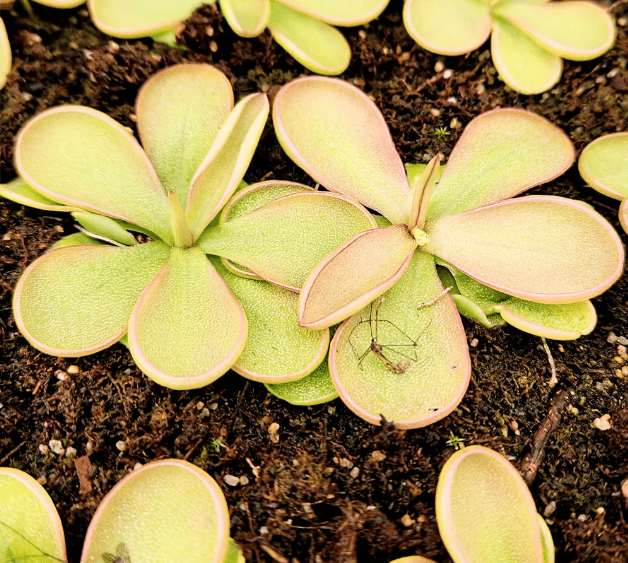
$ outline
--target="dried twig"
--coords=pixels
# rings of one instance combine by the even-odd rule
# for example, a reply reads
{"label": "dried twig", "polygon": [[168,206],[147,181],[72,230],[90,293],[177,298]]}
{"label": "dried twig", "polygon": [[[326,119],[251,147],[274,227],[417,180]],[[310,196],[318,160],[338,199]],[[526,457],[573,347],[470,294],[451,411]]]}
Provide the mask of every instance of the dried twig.
{"label": "dried twig", "polygon": [[546,352],[550,364],[552,376],[549,382],[550,389],[551,388],[555,387],[558,383],[555,364],[554,360],[549,347],[544,337],[540,337],[543,343],[543,346]]}
{"label": "dried twig", "polygon": [[26,441],[23,441],[9,452],[1,459],[0,460],[0,466],[1,466],[9,460],[11,456],[18,452],[26,443]]}

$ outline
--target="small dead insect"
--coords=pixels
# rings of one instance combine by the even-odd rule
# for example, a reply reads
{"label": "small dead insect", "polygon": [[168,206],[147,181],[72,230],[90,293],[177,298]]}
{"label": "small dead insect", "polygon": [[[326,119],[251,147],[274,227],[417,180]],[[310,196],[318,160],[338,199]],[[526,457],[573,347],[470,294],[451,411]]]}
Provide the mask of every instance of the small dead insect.
{"label": "small dead insect", "polygon": [[102,558],[105,563],[131,563],[130,553],[127,546],[124,542],[120,542],[116,548],[115,555],[107,552],[102,554]]}
{"label": "small dead insect", "polygon": [[441,293],[434,298],[424,303],[423,303],[417,307],[417,310],[428,307],[434,304],[438,301],[453,289],[453,286],[448,286],[450,287],[445,288]]}
{"label": "small dead insect", "polygon": [[[363,369],[362,365],[366,357],[372,352],[392,373],[403,374],[407,371],[410,361],[414,362],[418,361],[416,348],[418,339],[414,340],[392,322],[386,319],[381,319],[378,314],[383,299],[374,307],[371,302],[368,319],[362,319],[354,326],[349,335],[348,340],[357,359],[359,368]],[[369,346],[360,354],[357,350],[352,340],[356,329],[367,322],[369,326],[370,336]],[[380,324],[386,326],[394,331],[398,338],[404,341],[400,343],[383,343],[379,341]],[[395,363],[387,354],[396,354],[406,359]]]}

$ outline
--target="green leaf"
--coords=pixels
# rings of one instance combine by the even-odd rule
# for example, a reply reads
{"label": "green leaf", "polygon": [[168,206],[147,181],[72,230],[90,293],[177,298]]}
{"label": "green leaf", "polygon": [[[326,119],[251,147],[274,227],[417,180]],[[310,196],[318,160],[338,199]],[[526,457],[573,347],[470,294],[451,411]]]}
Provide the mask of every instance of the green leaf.
{"label": "green leaf", "polygon": [[354,202],[340,195],[324,192],[309,192],[292,194],[276,200],[248,214],[206,230],[197,243],[207,253],[227,258],[247,268],[262,278],[298,292],[313,267],[328,254],[344,242],[358,233],[374,227],[374,222],[366,210]]}
{"label": "green leaf", "polygon": [[207,385],[228,371],[238,358],[244,347],[247,334],[247,320],[243,309],[202,251],[198,248],[183,249],[174,247],[168,262],[142,294],[135,306],[129,322],[129,348],[137,365],[149,377],[161,385],[174,389],[192,389]]}
{"label": "green leaf", "polygon": [[492,328],[496,326],[501,326],[505,324],[505,322],[499,314],[486,314],[483,309],[470,299],[460,294],[452,294],[452,297],[456,305],[458,312],[465,317],[476,321],[487,328]]}
{"label": "green leaf", "polygon": [[130,6],[128,0],[88,0],[87,4],[93,21],[97,28],[106,34],[122,38],[135,38],[148,36],[175,28],[179,23],[189,17],[196,8],[203,4],[213,4],[216,0],[134,0]]}
{"label": "green leaf", "polygon": [[214,140],[233,107],[233,94],[230,82],[224,74],[214,67],[204,64],[180,64],[162,70],[151,77],[140,89],[136,102],[136,112],[139,135],[145,150],[166,190],[173,190],[183,205],[187,204],[188,192],[192,178],[210,149]]}
{"label": "green leaf", "polygon": [[573,60],[590,60],[603,54],[611,48],[615,40],[616,32],[614,23],[607,11],[591,2],[566,1],[564,2],[532,3],[501,3],[495,7],[495,13],[523,31],[543,47],[559,56]]}
{"label": "green leaf", "polygon": [[232,30],[241,37],[254,37],[262,33],[269,20],[271,8],[270,0],[220,0],[220,8],[222,13]]}
{"label": "green leaf", "polygon": [[491,29],[492,22],[487,4],[484,0],[448,0],[444,2],[437,0],[407,0],[404,6],[403,17],[406,29],[411,37],[422,47],[431,52],[446,55],[458,55],[467,53],[479,47],[488,39]]}
{"label": "green leaf", "polygon": [[328,327],[338,323],[356,313],[394,285],[409,265],[416,246],[415,239],[409,234],[406,225],[395,225],[388,227],[370,230],[357,235],[326,256],[311,272],[304,283],[299,299],[299,319],[301,326],[316,329]]}
{"label": "green leaf", "polygon": [[620,200],[628,198],[628,132],[604,135],[586,146],[581,155],[578,164],[579,171],[584,180],[597,191],[609,197]]}
{"label": "green leaf", "polygon": [[84,228],[91,234],[101,238],[111,240],[124,245],[132,245],[137,244],[136,238],[114,220],[104,216],[91,213],[84,211],[77,211],[72,213],[73,218]]}
{"label": "green leaf", "polygon": [[187,201],[186,214],[194,239],[198,238],[205,228],[218,213],[237,188],[243,177],[255,151],[268,116],[269,107],[268,98],[263,94],[252,94],[240,101],[231,113],[217,135],[211,148],[193,178]]}
{"label": "green leaf", "polygon": [[64,562],[67,558],[64,535],[61,521],[52,500],[42,486],[29,475],[17,469],[2,467],[0,471],[0,557],[5,556],[4,562],[25,561],[36,563],[49,563],[54,559]]}
{"label": "green leaf", "polygon": [[537,517],[539,522],[541,536],[543,555],[543,563],[555,563],[555,549],[552,536],[548,526],[545,520],[541,515],[537,513]]}
{"label": "green leaf", "polygon": [[441,471],[436,492],[436,517],[441,537],[454,563],[543,563],[541,535],[534,502],[523,480],[515,468],[502,456],[483,446],[471,446],[460,450],[453,454]]}
{"label": "green leaf", "polygon": [[430,161],[421,174],[410,187],[413,194],[413,198],[412,205],[408,227],[411,231],[415,226],[421,229],[423,229],[427,212],[428,204],[436,182],[441,175],[440,166],[441,156],[440,153],[433,157]]}
{"label": "green leaf", "polygon": [[247,563],[238,544],[230,537],[229,541],[227,554],[225,558],[223,563]]}
{"label": "green leaf", "polygon": [[38,0],[36,3],[55,8],[62,9],[67,9],[76,7],[84,3],[84,0]]}
{"label": "green leaf", "polygon": [[126,129],[103,113],[82,106],[61,106],[46,111],[29,121],[17,137],[15,152],[16,166],[25,182],[48,198],[58,202],[136,224],[155,233],[166,242],[172,243],[168,202],[166,195],[148,158],[138,143]]}
{"label": "green leaf", "polygon": [[333,25],[344,26],[357,26],[368,22],[378,17],[387,5],[390,0],[353,0],[349,2],[340,2],[333,0],[280,0],[280,3],[288,6],[298,11],[325,22]]}
{"label": "green leaf", "polygon": [[232,274],[224,268],[218,259],[214,258],[212,262],[246,313],[249,325],[248,336],[244,349],[232,369],[243,376],[256,381],[271,383],[281,383],[299,379],[312,372],[320,363],[326,355],[329,343],[329,330],[313,331],[301,328],[298,323],[297,304],[298,298],[297,294],[262,281],[248,279]]}
{"label": "green leaf", "polygon": [[425,558],[421,556],[415,556],[410,556],[397,559],[391,562],[392,563],[435,563],[433,560]]}
{"label": "green leaf", "polygon": [[519,299],[513,297],[495,306],[493,310],[498,311],[505,321],[523,331],[539,336],[556,340],[573,340],[590,333],[595,328],[597,317],[594,307],[590,301],[556,305],[536,303]]}
{"label": "green leaf", "polygon": [[326,75],[337,75],[345,71],[349,64],[351,56],[350,46],[342,34],[338,30],[324,22],[299,12],[295,11],[279,2],[271,0],[271,12],[268,27],[275,40],[296,60],[311,71]]}
{"label": "green leaf", "polygon": [[117,341],[126,332],[131,312],[141,293],[167,260],[171,248],[159,242],[126,247],[114,247],[102,245],[89,245],[64,248],[46,253],[27,268],[15,288],[13,306],[16,323],[21,332],[34,347],[50,355],[69,357],[91,354],[106,348]]}
{"label": "green leaf", "polygon": [[91,237],[81,232],[77,232],[79,233],[74,233],[61,238],[50,247],[49,251],[72,246],[89,245],[102,245],[103,243],[98,240]]}
{"label": "green leaf", "polygon": [[[420,307],[437,296],[443,291],[432,257],[422,252],[415,252],[414,257],[401,279],[377,301],[368,306],[350,319],[338,329],[330,347],[329,365],[334,384],[344,403],[360,417],[373,424],[380,424],[382,416],[399,428],[414,428],[426,426],[448,415],[461,401],[469,382],[471,370],[466,337],[461,320],[449,295],[444,295],[430,306]],[[370,348],[373,341],[382,346],[383,359]]]}
{"label": "green leaf", "polygon": [[372,101],[358,89],[341,80],[319,77],[306,77],[291,82],[283,87],[276,96],[273,108],[273,119],[277,138],[290,158],[327,189],[345,194],[383,215],[393,223],[407,223],[411,207],[412,195],[408,187],[404,167],[396,150],[384,118]]}
{"label": "green leaf", "polygon": [[146,561],[158,563],[181,560],[184,553],[186,563],[223,563],[228,552],[229,536],[229,511],[223,495],[217,483],[206,473],[194,465],[182,460],[167,459],[148,463],[128,474],[107,494],[96,511],[88,529],[80,563],[101,562],[105,553],[115,554],[121,543],[125,545],[132,563]]}
{"label": "green leaf", "polygon": [[[407,163],[404,165],[406,172],[409,186],[415,186],[417,183],[420,177],[428,165],[426,164],[411,164]],[[439,182],[445,167],[442,163],[438,168],[436,176],[436,182]]]}
{"label": "green leaf", "polygon": [[552,88],[560,79],[563,67],[562,59],[557,55],[545,49],[520,30],[501,18],[496,18],[494,24],[491,40],[491,51],[493,63],[503,81],[516,91],[526,95],[538,94]]}
{"label": "green leaf", "polygon": [[628,233],[628,198],[621,203],[619,210],[619,219],[622,226],[624,230]]}
{"label": "green leaf", "polygon": [[431,220],[426,227],[430,240],[424,250],[436,255],[482,284],[513,296],[542,303],[571,303],[584,300],[602,293],[618,279],[623,270],[624,252],[620,239],[607,221],[594,211],[568,199],[549,196],[529,196],[502,202],[456,215]]}
{"label": "green leaf", "polygon": [[327,358],[325,358],[321,364],[310,374],[298,380],[286,383],[272,384],[264,383],[268,391],[277,397],[291,404],[298,406],[307,406],[316,405],[332,401],[338,397],[338,393],[333,384],[329,370]]}
{"label": "green leaf", "polygon": [[58,203],[42,195],[27,184],[19,177],[6,184],[0,184],[0,196],[17,203],[38,209],[51,211],[68,212],[79,209],[76,207],[69,207]]}
{"label": "green leaf", "polygon": [[0,20],[0,90],[5,86],[7,76],[11,70],[12,62],[11,50],[5,25],[1,17]]}
{"label": "green leaf", "polygon": [[532,187],[552,180],[569,168],[574,158],[574,148],[565,133],[545,119],[533,113],[516,109],[500,109],[484,113],[470,122],[453,150],[442,176],[430,201],[428,218],[451,215],[510,198]]}

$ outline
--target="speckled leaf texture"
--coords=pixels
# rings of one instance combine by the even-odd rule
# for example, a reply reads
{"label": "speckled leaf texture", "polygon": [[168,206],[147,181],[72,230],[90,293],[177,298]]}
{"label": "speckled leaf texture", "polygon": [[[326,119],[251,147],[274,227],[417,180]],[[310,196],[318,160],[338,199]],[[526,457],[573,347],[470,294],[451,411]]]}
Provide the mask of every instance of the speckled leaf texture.
{"label": "speckled leaf texture", "polygon": [[48,354],[59,356],[80,356],[93,353],[106,348],[118,340],[126,332],[130,315],[140,295],[166,261],[170,252],[170,248],[158,241],[124,248],[99,245],[80,246],[65,248],[46,253],[27,268],[15,288],[13,306],[16,323],[21,332],[34,347]]}
{"label": "speckled leaf texture", "polygon": [[247,320],[243,309],[200,248],[183,249],[173,248],[168,262],[145,290],[135,306],[129,322],[129,348],[136,363],[148,377],[160,384],[173,389],[191,389],[207,385],[228,371],[243,350],[247,334]]}
{"label": "speckled leaf texture", "polygon": [[20,204],[38,209],[59,212],[69,212],[80,209],[77,207],[72,207],[60,204],[42,195],[26,184],[19,176],[12,181],[6,184],[0,184],[0,196]]}
{"label": "speckled leaf texture", "polygon": [[80,563],[101,563],[103,553],[115,554],[120,542],[126,545],[132,562],[170,563],[181,560],[183,554],[186,563],[223,563],[227,554],[229,538],[229,512],[223,494],[215,481],[206,473],[190,463],[180,460],[167,459],[146,464],[123,478],[105,497],[94,515],[87,532]]}
{"label": "speckled leaf texture", "polygon": [[152,231],[166,242],[172,243],[168,200],[154,169],[141,147],[127,130],[105,114],[88,108],[76,106],[61,106],[41,113],[26,124],[17,137],[15,152],[16,167],[26,183],[46,197],[55,201],[133,223]]}
{"label": "speckled leaf texture", "polygon": [[333,25],[344,26],[357,26],[368,22],[378,17],[387,5],[390,0],[354,0],[341,2],[334,0],[280,0],[281,3],[301,12],[326,22]]}
{"label": "speckled leaf texture", "polygon": [[227,258],[249,269],[259,276],[276,284],[298,291],[302,286],[308,274],[319,261],[341,244],[358,233],[374,228],[374,221],[363,207],[337,194],[310,191],[285,196],[269,203],[248,214],[206,230],[197,243],[207,253]]}
{"label": "speckled leaf texture", "polygon": [[442,469],[436,492],[436,512],[439,531],[449,553],[455,563],[544,563],[540,528],[533,499],[518,471],[502,456],[483,446],[469,446],[453,454]]}
{"label": "speckled leaf texture", "polygon": [[434,219],[426,225],[431,240],[424,249],[444,260],[482,284],[513,296],[542,303],[571,303],[585,300],[602,293],[618,279],[623,270],[624,250],[618,235],[600,215],[577,202],[563,198],[548,196],[528,196],[502,202],[455,215]]}
{"label": "speckled leaf texture", "polygon": [[136,102],[136,111],[139,135],[143,146],[165,189],[174,191],[182,204],[186,204],[191,180],[210,149],[214,140],[233,107],[233,92],[227,77],[214,67],[202,64],[182,64],[167,68],[153,75],[140,89]]}
{"label": "speckled leaf texture", "polygon": [[196,8],[203,4],[212,4],[216,0],[134,0],[130,2],[126,0],[88,0],[87,4],[93,21],[97,28],[109,35],[122,38],[134,38],[143,37],[171,30],[176,27],[178,23],[189,17]]}
{"label": "speckled leaf texture", "polygon": [[[415,252],[412,261],[402,277],[388,292],[351,318],[337,330],[330,349],[329,365],[334,383],[344,403],[359,416],[374,424],[380,424],[382,415],[399,428],[415,428],[425,426],[445,417],[458,405],[467,389],[471,371],[466,338],[460,317],[450,296],[443,296],[430,306],[418,308],[438,296],[443,290],[432,257],[422,252]],[[389,362],[403,366],[405,371],[397,373],[374,352],[368,351],[373,340],[377,343],[385,346],[382,351]]]}
{"label": "speckled leaf texture", "polygon": [[67,557],[63,530],[61,521],[52,500],[42,486],[32,477],[17,469],[2,467],[0,471],[0,560],[8,563],[26,561],[34,563],[49,563],[52,557],[65,561]]}
{"label": "speckled leaf texture", "polygon": [[220,0],[220,8],[222,13],[232,30],[241,37],[254,37],[262,33],[269,20],[271,7],[270,0]]}
{"label": "speckled leaf texture", "polygon": [[273,109],[273,119],[277,137],[288,156],[317,181],[330,190],[342,193],[356,199],[366,206],[379,212],[393,223],[407,223],[410,214],[412,195],[407,183],[404,167],[394,145],[384,118],[371,100],[357,88],[338,80],[320,77],[307,77],[293,81],[282,88],[276,97]]}

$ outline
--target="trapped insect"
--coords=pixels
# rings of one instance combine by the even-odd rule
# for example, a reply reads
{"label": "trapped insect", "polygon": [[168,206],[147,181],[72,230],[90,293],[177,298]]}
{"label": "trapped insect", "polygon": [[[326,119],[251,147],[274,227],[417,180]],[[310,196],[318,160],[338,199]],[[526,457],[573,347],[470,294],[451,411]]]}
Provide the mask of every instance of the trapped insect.
{"label": "trapped insect", "polygon": [[102,554],[102,558],[105,563],[131,563],[130,554],[128,548],[125,543],[121,542],[116,547],[115,555],[107,552]]}

